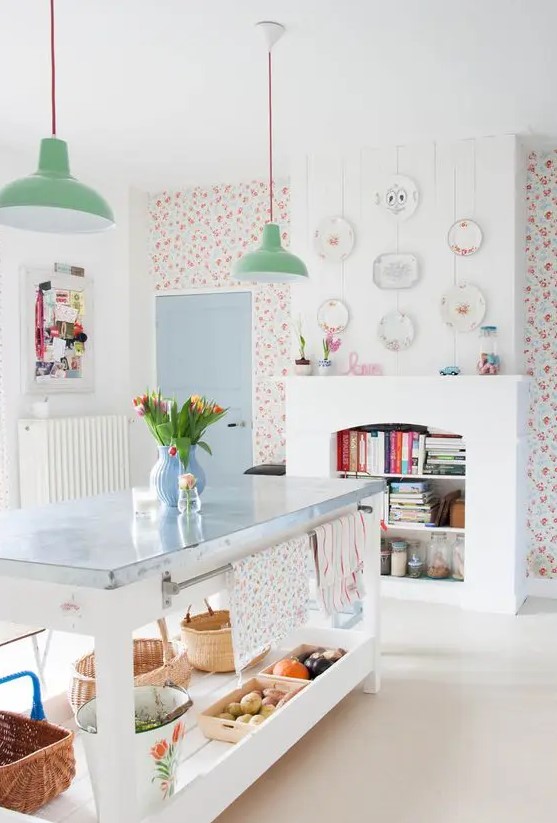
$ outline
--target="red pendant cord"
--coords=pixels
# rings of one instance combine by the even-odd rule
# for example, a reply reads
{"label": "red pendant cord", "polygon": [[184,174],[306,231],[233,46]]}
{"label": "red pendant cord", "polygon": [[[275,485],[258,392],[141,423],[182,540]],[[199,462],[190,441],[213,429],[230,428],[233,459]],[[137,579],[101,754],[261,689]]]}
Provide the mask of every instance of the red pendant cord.
{"label": "red pendant cord", "polygon": [[269,120],[269,180],[270,206],[269,210],[270,214],[270,222],[273,222],[273,199],[274,195],[273,188],[273,130],[272,107],[272,59],[271,52],[269,49],[268,58],[268,98]]}
{"label": "red pendant cord", "polygon": [[51,106],[52,128],[52,136],[56,136],[56,76],[55,53],[55,30],[54,7],[54,0],[50,0],[50,40],[51,62]]}

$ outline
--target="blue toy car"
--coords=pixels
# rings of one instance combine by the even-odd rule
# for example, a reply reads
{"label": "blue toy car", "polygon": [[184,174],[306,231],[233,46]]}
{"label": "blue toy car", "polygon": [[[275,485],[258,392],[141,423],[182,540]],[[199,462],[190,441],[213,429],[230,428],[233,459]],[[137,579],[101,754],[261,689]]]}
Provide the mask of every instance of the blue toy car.
{"label": "blue toy car", "polygon": [[460,374],[460,368],[456,366],[447,366],[439,370],[440,375],[445,376],[456,376]]}

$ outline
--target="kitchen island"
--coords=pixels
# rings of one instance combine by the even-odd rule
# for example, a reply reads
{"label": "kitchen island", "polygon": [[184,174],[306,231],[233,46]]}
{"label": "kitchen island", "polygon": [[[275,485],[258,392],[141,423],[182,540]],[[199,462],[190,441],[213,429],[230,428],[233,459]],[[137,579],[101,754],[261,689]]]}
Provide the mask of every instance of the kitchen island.
{"label": "kitchen island", "polygon": [[[100,823],[138,823],[134,759],[133,664],[132,631],[174,611],[184,613],[191,602],[225,589],[230,563],[311,530],[321,524],[359,507],[365,511],[367,539],[364,575],[366,593],[359,631],[322,630],[323,643],[337,642],[339,633],[348,654],[305,693],[295,698],[284,714],[285,722],[273,721],[236,745],[214,741],[202,744],[193,732],[186,740],[186,758],[180,769],[177,794],[150,820],[167,823],[186,818],[191,823],[209,823],[359,683],[371,694],[379,689],[379,528],[383,480],[363,481],[245,476],[205,489],[201,516],[189,519],[173,510],[163,510],[155,521],[134,518],[130,492],[6,513],[0,517],[0,620],[39,625],[56,630],[91,635],[95,642],[99,739],[103,763],[98,785]],[[20,816],[0,809],[0,820],[19,820]],[[284,640],[285,649],[298,638]]]}

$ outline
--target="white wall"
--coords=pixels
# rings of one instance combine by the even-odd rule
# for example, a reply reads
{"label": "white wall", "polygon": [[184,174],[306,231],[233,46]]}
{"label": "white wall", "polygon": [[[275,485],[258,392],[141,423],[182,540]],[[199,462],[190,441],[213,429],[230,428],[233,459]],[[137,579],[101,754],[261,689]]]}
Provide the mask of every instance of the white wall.
{"label": "white wall", "polygon": [[[302,157],[292,168],[291,248],[309,264],[310,280],[292,290],[293,315],[302,314],[314,358],[319,356],[321,335],[316,318],[319,305],[327,298],[338,298],[346,302],[351,315],[340,352],[336,356],[337,374],[345,370],[349,352],[357,351],[361,361],[381,364],[385,374],[433,375],[442,366],[457,363],[465,373],[474,373],[479,347],[477,332],[457,334],[441,321],[440,302],[443,292],[457,282],[467,281],[478,285],[486,296],[487,310],[484,322],[499,326],[499,348],[505,373],[522,373],[524,251],[523,184],[523,160],[521,146],[513,135],[445,143],[427,142],[332,155]],[[375,204],[373,194],[387,175],[398,173],[413,177],[420,191],[420,204],[412,217],[398,225]],[[313,247],[312,235],[322,217],[344,215],[355,228],[355,249],[343,265],[320,260]],[[398,251],[417,255],[422,277],[415,287],[397,292],[382,290],[373,283],[373,261],[379,254]],[[415,329],[415,341],[406,352],[388,352],[377,338],[377,327],[382,315],[396,308],[412,317]],[[451,224],[459,217],[473,217],[482,227],[484,238],[480,251],[468,258],[455,257],[445,241]]]}
{"label": "white wall", "polygon": [[[20,335],[20,311],[21,265],[50,265],[56,262],[66,262],[84,267],[87,274],[93,281],[95,352],[95,387],[92,393],[50,395],[51,415],[56,416],[103,413],[131,413],[129,369],[129,305],[128,190],[126,184],[89,175],[84,181],[93,185],[107,197],[115,213],[117,227],[102,234],[87,236],[68,236],[28,233],[0,227],[0,275],[2,286],[2,332],[4,344],[4,381],[7,404],[6,429],[9,493],[10,506],[17,505],[19,499],[16,421],[20,417],[28,415],[33,398],[24,394],[21,366]],[[3,151],[0,155],[0,185],[32,171],[36,162],[36,156],[16,156]]]}

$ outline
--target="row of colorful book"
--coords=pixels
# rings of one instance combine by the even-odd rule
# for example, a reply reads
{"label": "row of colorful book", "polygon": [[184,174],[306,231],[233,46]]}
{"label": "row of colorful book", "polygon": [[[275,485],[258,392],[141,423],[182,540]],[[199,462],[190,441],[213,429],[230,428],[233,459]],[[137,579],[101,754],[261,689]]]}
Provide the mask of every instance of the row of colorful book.
{"label": "row of colorful book", "polygon": [[337,470],[341,472],[375,475],[390,474],[399,476],[410,475],[444,475],[463,476],[465,472],[466,457],[465,444],[462,437],[450,434],[430,432],[424,427],[381,426],[383,427],[339,431],[337,435]]}

